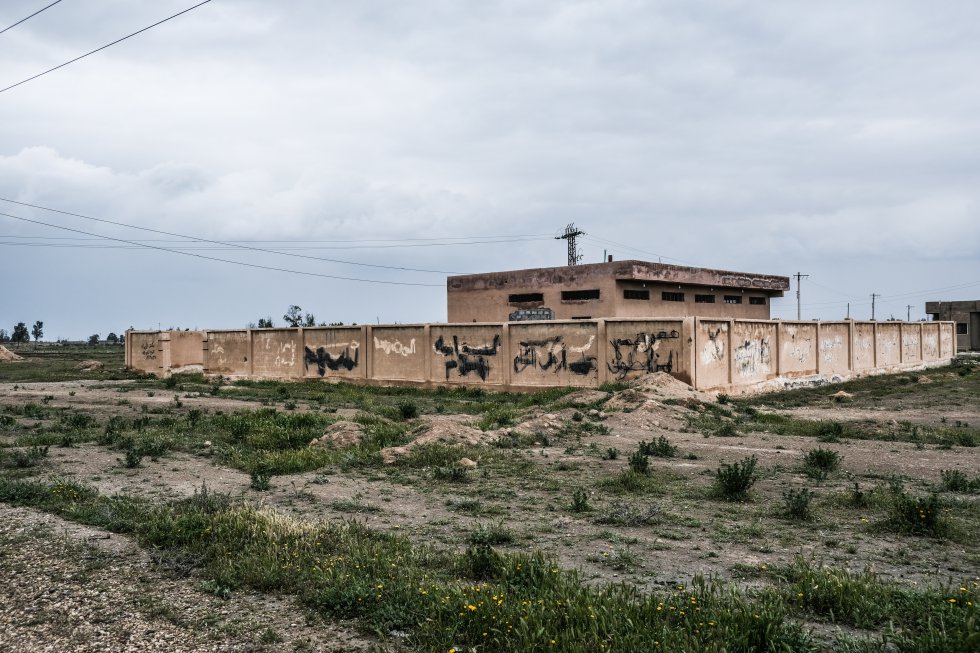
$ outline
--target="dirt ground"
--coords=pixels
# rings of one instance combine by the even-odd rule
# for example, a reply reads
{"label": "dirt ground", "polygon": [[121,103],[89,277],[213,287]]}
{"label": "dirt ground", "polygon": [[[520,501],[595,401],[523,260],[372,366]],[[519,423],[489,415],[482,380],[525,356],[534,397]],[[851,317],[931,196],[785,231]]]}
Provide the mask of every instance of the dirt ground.
{"label": "dirt ground", "polygon": [[[560,408],[529,408],[515,425],[489,432],[467,483],[433,483],[430,470],[391,465],[346,469],[338,465],[300,474],[273,477],[269,491],[252,490],[248,473],[219,465],[214,455],[172,452],[132,470],[123,466],[121,452],[89,441],[72,448],[51,447],[40,476],[76,478],[106,493],[125,493],[162,499],[189,496],[202,487],[266,503],[288,513],[311,519],[352,519],[439,546],[461,549],[474,529],[496,527],[510,534],[499,544],[503,550],[542,550],[556,556],[563,566],[578,568],[587,581],[625,580],[646,587],[674,585],[700,573],[752,582],[753,570],[790,564],[798,556],[915,583],[947,583],[980,576],[980,559],[976,539],[935,540],[897,535],[877,527],[881,515],[844,506],[841,500],[857,483],[866,493],[895,482],[923,495],[938,484],[945,469],[975,476],[980,470],[980,447],[920,445],[912,442],[853,439],[818,444],[813,437],[747,431],[732,437],[707,436],[690,425],[699,404],[718,399],[669,381],[650,380],[634,388],[611,393],[588,391],[569,396]],[[100,610],[110,603],[105,629],[87,634],[75,650],[126,650],[128,632],[152,631],[159,650],[186,638],[187,650],[303,649],[258,640],[267,628],[290,644],[311,641],[309,650],[350,650],[367,644],[341,627],[325,632],[286,603],[242,594],[225,603],[196,591],[194,578],[169,578],[147,597],[117,577],[163,577],[145,554],[119,537],[71,526],[27,510],[2,507],[0,516],[4,582],[19,599],[6,602],[0,648],[35,651],[26,611],[51,608],[40,598],[69,582],[96,592],[97,602],[76,601],[72,610]],[[261,408],[256,402],[236,399],[224,388],[220,395],[181,396],[176,409],[173,390],[147,389],[128,380],[0,383],[0,408],[34,403],[88,413],[101,422],[115,415],[134,417],[151,410],[229,412]],[[956,421],[980,426],[980,401],[952,407],[873,407],[830,402],[775,411],[803,419],[890,424],[938,425]],[[634,493],[617,491],[608,481],[627,468],[629,453],[662,436],[679,450],[674,458],[650,458],[653,482],[647,489]],[[709,495],[716,468],[750,456],[757,456],[759,480],[747,502],[723,502]],[[840,453],[842,467],[825,480],[814,482],[801,471],[801,455],[817,446]],[[780,515],[784,491],[805,486],[814,490],[815,519],[793,522]],[[534,441],[520,449],[501,449],[490,442],[522,433]],[[574,489],[586,491],[590,509],[576,512],[569,507]],[[15,542],[26,542],[47,563],[31,566]],[[441,416],[423,415],[412,419],[421,427],[447,423]],[[198,628],[207,610],[223,615],[216,625]],[[453,416],[454,423],[475,431],[477,417]],[[175,613],[154,613],[154,595]],[[66,546],[91,552],[72,558],[61,554]],[[954,499],[971,506],[975,517],[975,498],[963,495]],[[358,411],[341,408],[335,416],[347,420]],[[91,556],[100,561],[94,570],[85,565]],[[238,626],[224,628],[232,612]],[[968,519],[962,527],[968,532],[977,525]],[[318,409],[300,402],[297,411]],[[66,616],[64,633],[73,631]]]}

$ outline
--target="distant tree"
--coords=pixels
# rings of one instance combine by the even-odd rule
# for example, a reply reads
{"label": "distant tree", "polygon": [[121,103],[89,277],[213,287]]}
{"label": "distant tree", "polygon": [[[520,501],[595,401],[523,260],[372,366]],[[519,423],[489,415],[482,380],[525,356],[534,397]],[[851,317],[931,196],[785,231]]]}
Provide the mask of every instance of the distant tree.
{"label": "distant tree", "polygon": [[125,334],[120,334],[119,337],[119,344],[125,344]]}
{"label": "distant tree", "polygon": [[5,329],[0,329],[0,343],[7,342],[9,341],[9,337]]}
{"label": "distant tree", "polygon": [[39,341],[43,335],[43,322],[39,320],[34,323],[32,328],[31,333],[35,342],[35,350]]}
{"label": "distant tree", "polygon": [[25,323],[20,322],[15,325],[11,338],[11,342],[16,343],[24,343],[29,342],[30,338],[28,330]]}
{"label": "distant tree", "polygon": [[110,332],[105,339],[107,344],[114,345],[118,344],[119,340],[119,336],[117,336],[114,332]]}
{"label": "distant tree", "polygon": [[302,326],[303,316],[301,307],[297,305],[290,305],[287,311],[282,317],[289,327],[297,327]]}
{"label": "distant tree", "polygon": [[310,313],[306,313],[304,319],[302,326],[307,327],[312,327],[316,326],[316,320],[314,315]]}
{"label": "distant tree", "polygon": [[273,328],[274,324],[271,316],[266,318],[260,318],[258,322],[258,328]]}
{"label": "distant tree", "polygon": [[88,339],[88,344],[91,345],[97,345],[99,344],[100,338],[99,334],[92,334]]}

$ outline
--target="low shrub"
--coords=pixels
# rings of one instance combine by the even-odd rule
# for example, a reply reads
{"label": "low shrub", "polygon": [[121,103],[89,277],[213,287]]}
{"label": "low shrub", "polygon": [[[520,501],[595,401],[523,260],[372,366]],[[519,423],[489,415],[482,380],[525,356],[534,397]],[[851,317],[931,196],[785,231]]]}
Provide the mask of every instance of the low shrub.
{"label": "low shrub", "polygon": [[814,479],[823,480],[827,478],[829,474],[839,469],[841,457],[837,452],[829,449],[819,448],[805,452],[802,459],[803,465],[803,470],[806,475]]}
{"label": "low shrub", "polygon": [[732,464],[722,464],[720,468],[716,470],[715,490],[717,495],[728,500],[744,500],[756,480],[755,471],[758,460],[754,455]]}
{"label": "low shrub", "polygon": [[810,519],[812,515],[810,505],[815,494],[807,488],[802,488],[798,489],[791,489],[783,493],[783,498],[784,514],[791,519],[805,520]]}
{"label": "low shrub", "polygon": [[586,512],[592,509],[588,502],[589,495],[584,489],[578,489],[573,492],[572,499],[570,506],[570,510],[574,512]]}
{"label": "low shrub", "polygon": [[638,451],[644,455],[665,458],[671,458],[676,456],[678,450],[676,446],[671,445],[670,441],[665,436],[660,436],[656,442],[648,443],[644,441],[640,441]]}
{"label": "low shrub", "polygon": [[942,539],[949,537],[951,533],[951,525],[945,513],[947,509],[946,505],[936,494],[932,494],[927,497],[918,497],[896,492],[893,496],[893,502],[885,526],[894,532],[905,534],[931,537]]}
{"label": "low shrub", "polygon": [[646,455],[640,450],[638,450],[629,456],[629,466],[632,471],[641,474],[649,474],[649,461]]}

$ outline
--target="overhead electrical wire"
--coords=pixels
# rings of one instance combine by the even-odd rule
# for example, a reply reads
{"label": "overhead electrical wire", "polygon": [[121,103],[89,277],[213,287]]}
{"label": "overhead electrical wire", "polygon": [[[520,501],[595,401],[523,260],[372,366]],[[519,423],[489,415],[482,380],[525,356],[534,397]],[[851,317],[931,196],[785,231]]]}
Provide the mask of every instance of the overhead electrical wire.
{"label": "overhead electrical wire", "polygon": [[55,1],[24,18],[1,30],[0,31],[0,35],[11,29],[37,15],[41,13],[47,9],[59,3],[63,0],[55,0]]}
{"label": "overhead electrical wire", "polygon": [[597,244],[616,247],[654,257],[661,259],[666,259],[676,261],[680,263],[690,263],[690,262],[680,259],[655,253],[606,239],[591,235],[586,235],[583,239]]}
{"label": "overhead electrical wire", "polygon": [[191,257],[246,267],[329,279],[391,285],[429,287],[444,287],[444,284],[434,284],[380,280],[349,277],[282,268],[215,257],[158,246],[138,243],[139,242],[104,235],[22,217],[6,213],[0,212],[1,216],[29,223],[81,234],[132,245],[137,245],[144,248],[178,254]]}
{"label": "overhead electrical wire", "polygon": [[[128,228],[199,242],[222,246],[227,249],[237,249],[282,255],[319,261],[366,267],[418,272],[445,274],[457,274],[454,272],[439,270],[422,269],[366,263],[320,257],[281,251],[202,238],[114,221],[18,201],[0,197],[0,200],[10,203],[101,223]],[[131,241],[141,246],[142,241]],[[183,248],[172,248],[177,251]]]}
{"label": "overhead electrical wire", "polygon": [[[428,272],[444,274],[462,274],[458,272],[420,269],[354,262],[295,254],[294,251],[324,250],[385,249],[461,246],[524,242],[529,239],[504,239],[498,240],[469,241],[394,245],[318,246],[280,246],[274,249],[252,247],[243,249],[322,261],[409,271]],[[15,246],[23,246],[88,249],[133,249],[134,247],[122,245],[106,245],[74,243],[26,242],[9,242],[4,244]],[[229,246],[174,246],[174,248],[186,251],[232,251],[243,248],[232,244],[237,241],[226,241]],[[186,241],[179,241],[151,239],[133,239],[139,243],[180,243]],[[100,239],[85,239],[91,241]]]}
{"label": "overhead electrical wire", "polygon": [[110,47],[178,17],[212,1],[210,0],[206,0],[150,25],[130,34],[70,60],[4,88],[0,90],[0,94],[38,78],[48,74]]}

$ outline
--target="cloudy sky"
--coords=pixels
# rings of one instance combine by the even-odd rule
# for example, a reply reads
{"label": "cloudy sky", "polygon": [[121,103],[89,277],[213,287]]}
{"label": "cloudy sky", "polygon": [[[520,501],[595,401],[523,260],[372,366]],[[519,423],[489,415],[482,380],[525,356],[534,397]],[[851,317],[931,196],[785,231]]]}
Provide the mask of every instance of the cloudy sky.
{"label": "cloudy sky", "polygon": [[[47,337],[78,338],[132,327],[238,327],[298,304],[322,321],[365,322],[445,321],[445,274],[563,265],[567,252],[552,237],[571,221],[585,231],[584,260],[635,258],[785,275],[803,271],[804,317],[828,319],[870,315],[870,293],[879,293],[878,316],[922,316],[926,299],[975,299],[980,291],[980,4],[969,0],[937,3],[897,0],[778,2],[596,0],[357,2],[215,0],[189,13],[32,82],[0,93],[0,198],[159,231],[155,233],[0,201],[0,217],[0,328],[42,319]],[[66,0],[0,35],[0,87],[8,86],[191,6],[195,0]],[[0,30],[47,4],[50,0],[4,0],[0,5]],[[796,317],[794,296],[774,301],[775,317]]]}

